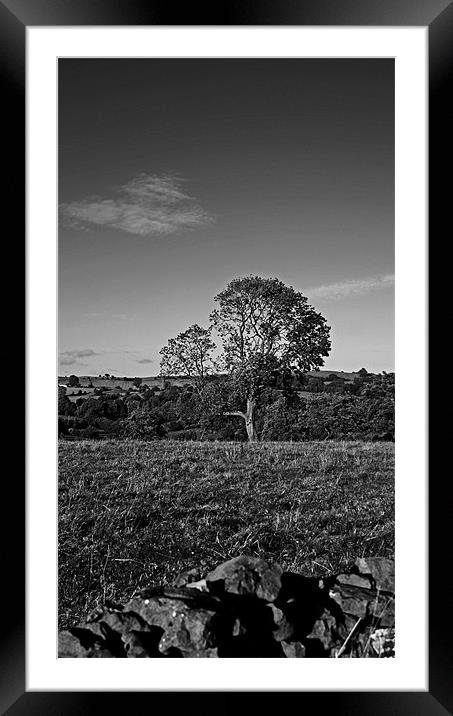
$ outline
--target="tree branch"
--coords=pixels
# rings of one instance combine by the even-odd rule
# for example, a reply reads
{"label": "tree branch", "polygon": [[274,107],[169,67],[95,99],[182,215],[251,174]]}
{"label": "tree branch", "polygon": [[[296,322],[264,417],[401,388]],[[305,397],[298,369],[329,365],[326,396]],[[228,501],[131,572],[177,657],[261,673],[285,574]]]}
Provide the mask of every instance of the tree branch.
{"label": "tree branch", "polygon": [[242,417],[245,421],[246,419],[246,414],[240,411],[233,411],[229,412],[226,412],[222,414],[225,416],[237,416]]}

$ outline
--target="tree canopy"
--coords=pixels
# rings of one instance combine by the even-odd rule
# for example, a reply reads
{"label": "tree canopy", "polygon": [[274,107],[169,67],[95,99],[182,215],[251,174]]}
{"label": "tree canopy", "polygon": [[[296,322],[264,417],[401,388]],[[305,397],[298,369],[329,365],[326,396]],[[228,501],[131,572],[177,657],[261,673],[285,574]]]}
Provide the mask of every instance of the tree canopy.
{"label": "tree canopy", "polygon": [[[300,374],[321,367],[330,349],[330,330],[324,317],[309,304],[306,296],[276,278],[263,278],[255,275],[232,280],[214,299],[217,306],[210,316],[209,328],[203,328],[196,324],[169,340],[167,346],[162,349],[161,375],[186,375],[193,378],[200,393],[204,390],[207,375],[215,369],[222,371],[230,385],[230,404],[234,399],[239,405],[223,407],[225,415],[235,415],[244,418],[249,439],[254,441],[257,437],[255,426],[255,407],[262,391],[273,385],[284,376],[293,373]],[[220,339],[219,354],[215,362],[212,356],[217,346],[211,338],[214,331]]]}
{"label": "tree canopy", "polygon": [[215,348],[215,344],[211,338],[211,328],[203,328],[196,324],[191,326],[185,331],[180,333],[174,338],[170,338],[166,346],[160,351],[161,357],[160,372],[162,376],[177,376],[183,375],[193,378],[196,387],[201,390],[207,376],[215,369],[212,354]]}
{"label": "tree canopy", "polygon": [[286,285],[277,278],[262,278],[255,275],[232,280],[223,291],[214,298],[219,307],[211,313],[211,320],[222,340],[225,366],[229,370],[252,363],[271,364],[292,368],[301,372],[306,372],[321,366],[330,349],[329,328],[324,317],[313,308],[303,294]]}

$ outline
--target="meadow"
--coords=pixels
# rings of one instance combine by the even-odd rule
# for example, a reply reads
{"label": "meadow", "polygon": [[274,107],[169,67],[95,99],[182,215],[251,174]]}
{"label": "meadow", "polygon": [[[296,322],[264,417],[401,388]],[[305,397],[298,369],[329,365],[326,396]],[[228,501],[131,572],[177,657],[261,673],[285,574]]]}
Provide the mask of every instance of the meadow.
{"label": "meadow", "polygon": [[136,440],[60,441],[59,448],[59,629],[69,627],[106,599],[123,603],[144,586],[170,582],[182,571],[200,566],[202,575],[221,562],[242,553],[278,561],[284,569],[322,577],[347,567],[357,556],[394,556],[394,444],[389,442],[266,442],[254,444],[219,442],[140,441]]}

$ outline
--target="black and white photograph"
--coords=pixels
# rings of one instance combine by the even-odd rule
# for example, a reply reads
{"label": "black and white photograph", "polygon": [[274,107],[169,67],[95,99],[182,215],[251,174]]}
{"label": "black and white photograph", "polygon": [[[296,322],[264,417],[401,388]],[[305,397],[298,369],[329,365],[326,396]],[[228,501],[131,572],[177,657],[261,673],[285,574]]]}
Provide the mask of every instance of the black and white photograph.
{"label": "black and white photograph", "polygon": [[395,227],[395,61],[391,58],[67,58],[58,59],[58,430],[58,657],[63,658],[394,658],[399,652],[395,628]]}

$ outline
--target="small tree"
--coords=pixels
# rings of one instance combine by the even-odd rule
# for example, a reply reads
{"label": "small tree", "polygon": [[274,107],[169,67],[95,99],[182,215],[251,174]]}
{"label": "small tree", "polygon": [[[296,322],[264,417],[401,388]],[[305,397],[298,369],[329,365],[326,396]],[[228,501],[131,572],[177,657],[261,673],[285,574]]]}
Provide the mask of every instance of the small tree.
{"label": "small tree", "polygon": [[76,409],[75,405],[69,399],[66,394],[66,388],[63,386],[58,386],[58,415],[62,416],[73,415]]}
{"label": "small tree", "polygon": [[80,382],[78,376],[71,374],[69,377],[68,382],[68,386],[73,387],[78,387],[80,386]]}
{"label": "small tree", "polygon": [[224,290],[214,298],[219,307],[210,314],[212,323],[219,333],[223,346],[222,362],[229,375],[234,389],[241,397],[242,409],[226,411],[226,415],[236,415],[244,419],[249,441],[255,441],[257,437],[255,425],[255,412],[257,401],[265,388],[271,386],[282,372],[289,371],[303,373],[321,367],[330,349],[329,328],[324,317],[315,311],[303,294],[286,285],[276,278],[262,278],[255,275],[232,280]]}
{"label": "small tree", "polygon": [[135,410],[126,418],[119,423],[118,428],[118,432],[121,436],[134,439],[155,440],[165,437],[166,433],[162,416],[156,411],[150,411],[144,406],[138,404]]}
{"label": "small tree", "polygon": [[139,377],[135,377],[133,381],[133,386],[137,388],[141,388],[140,387],[142,383],[142,379]]}
{"label": "small tree", "polygon": [[161,377],[185,375],[193,379],[195,387],[200,394],[205,386],[206,378],[214,368],[214,362],[211,355],[216,346],[211,338],[211,328],[205,329],[196,324],[191,326],[185,331],[170,339],[167,344],[160,352],[161,357],[160,372]]}

